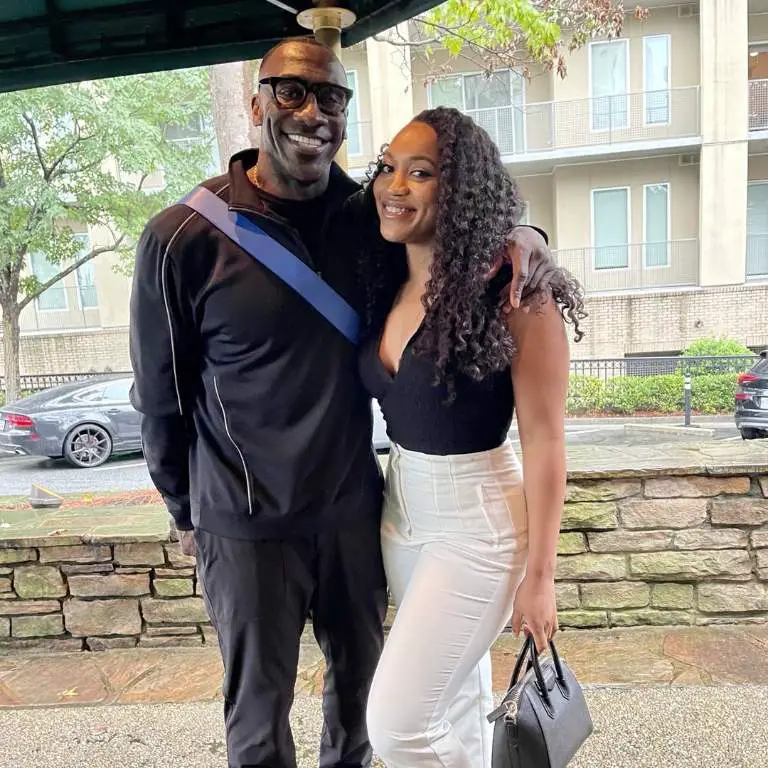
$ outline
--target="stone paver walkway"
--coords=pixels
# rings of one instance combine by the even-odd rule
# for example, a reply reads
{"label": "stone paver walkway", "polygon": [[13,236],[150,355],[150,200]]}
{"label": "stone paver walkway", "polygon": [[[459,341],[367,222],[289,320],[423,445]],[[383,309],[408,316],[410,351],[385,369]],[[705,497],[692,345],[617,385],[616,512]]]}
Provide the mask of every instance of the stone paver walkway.
{"label": "stone paver walkway", "polygon": [[[98,653],[8,654],[0,660],[0,708],[107,704],[188,702],[211,700],[220,696],[221,666],[216,647],[113,650]],[[741,627],[671,628],[644,628],[602,631],[567,631],[560,634],[557,647],[584,685],[768,684],[768,626]],[[323,663],[316,646],[308,642],[302,646],[297,692],[319,694],[322,688]],[[515,637],[503,636],[494,649],[494,689],[500,693],[506,687],[519,644]]]}

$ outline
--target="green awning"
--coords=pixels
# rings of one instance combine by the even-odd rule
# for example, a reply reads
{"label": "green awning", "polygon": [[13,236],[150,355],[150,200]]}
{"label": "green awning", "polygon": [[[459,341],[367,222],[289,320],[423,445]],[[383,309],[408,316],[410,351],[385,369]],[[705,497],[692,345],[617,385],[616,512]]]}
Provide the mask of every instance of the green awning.
{"label": "green awning", "polygon": [[[73,81],[258,58],[276,42],[284,37],[308,33],[296,22],[296,12],[313,7],[309,0],[0,0],[0,92]],[[345,0],[339,4],[355,13],[357,21],[343,33],[342,45],[350,46],[418,14],[437,4],[437,0]]]}

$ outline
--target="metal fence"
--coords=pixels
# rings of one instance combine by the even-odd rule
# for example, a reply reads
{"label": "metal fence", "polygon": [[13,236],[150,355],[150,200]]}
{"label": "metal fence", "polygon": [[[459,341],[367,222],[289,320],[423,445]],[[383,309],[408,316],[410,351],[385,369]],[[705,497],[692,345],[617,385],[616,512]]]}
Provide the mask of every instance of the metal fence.
{"label": "metal fence", "polygon": [[605,381],[622,376],[648,376],[680,373],[694,375],[720,373],[741,373],[750,369],[759,358],[755,355],[735,355],[733,356],[704,356],[694,357],[674,356],[576,359],[571,361],[571,374],[575,376],[593,377]]}
{"label": "metal fence", "polygon": [[[572,376],[590,377],[606,381],[619,376],[646,376],[678,373],[695,375],[703,373],[741,373],[750,369],[759,358],[759,355],[735,355],[733,356],[706,356],[694,357],[672,356],[576,359],[571,361],[570,372]],[[88,372],[26,375],[21,377],[21,390],[27,394],[52,387],[102,376],[131,376],[131,371]],[[4,391],[5,380],[0,376],[0,391]]]}
{"label": "metal fence", "polygon": [[749,131],[763,131],[768,130],[768,78],[749,81]]}
{"label": "metal fence", "polygon": [[[89,372],[22,375],[20,381],[20,390],[25,393],[33,393],[53,387],[75,382],[80,381],[84,381],[92,378],[109,375],[111,376],[120,375],[130,376],[132,372]],[[0,376],[0,392],[5,392],[5,378]]]}

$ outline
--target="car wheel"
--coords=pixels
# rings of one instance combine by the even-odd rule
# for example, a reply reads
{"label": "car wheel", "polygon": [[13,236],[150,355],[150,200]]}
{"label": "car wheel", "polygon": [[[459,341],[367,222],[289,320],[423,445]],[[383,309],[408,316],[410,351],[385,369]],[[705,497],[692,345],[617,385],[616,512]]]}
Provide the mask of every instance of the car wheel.
{"label": "car wheel", "polygon": [[744,440],[750,440],[760,438],[761,434],[760,430],[755,429],[751,428],[741,428],[740,431],[741,435]]}
{"label": "car wheel", "polygon": [[72,465],[78,468],[91,468],[99,466],[106,462],[111,456],[113,447],[111,437],[105,429],[95,424],[85,424],[77,427],[68,434],[64,442],[64,457]]}

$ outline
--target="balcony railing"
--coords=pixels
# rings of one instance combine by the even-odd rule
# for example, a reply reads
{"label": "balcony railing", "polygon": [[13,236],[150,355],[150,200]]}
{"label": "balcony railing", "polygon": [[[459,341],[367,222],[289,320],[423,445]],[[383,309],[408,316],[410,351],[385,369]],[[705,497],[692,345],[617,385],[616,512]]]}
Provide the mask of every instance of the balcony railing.
{"label": "balcony railing", "polygon": [[753,234],[747,233],[747,240],[746,274],[748,278],[763,278],[768,277],[768,234]]}
{"label": "balcony railing", "polygon": [[365,168],[374,160],[378,152],[374,149],[373,145],[372,122],[368,121],[361,122],[347,122],[347,147],[348,163],[349,167],[354,169]]}
{"label": "balcony railing", "polygon": [[579,281],[587,293],[637,290],[698,285],[699,240],[689,239],[660,242],[559,250],[554,253],[557,263],[573,274]]}
{"label": "balcony railing", "polygon": [[761,131],[768,130],[768,79],[761,79],[749,81],[749,131]]}
{"label": "balcony railing", "polygon": [[499,147],[502,155],[533,155],[537,153],[616,145],[644,141],[656,141],[698,137],[700,133],[699,87],[691,86],[651,92],[638,92],[612,96],[563,101],[544,102],[479,110],[466,110],[468,114],[487,130]]}
{"label": "balcony railing", "polygon": [[25,308],[20,317],[21,331],[66,330],[100,326],[100,317],[98,303],[98,292],[95,285],[76,286],[59,283],[50,288]]}

